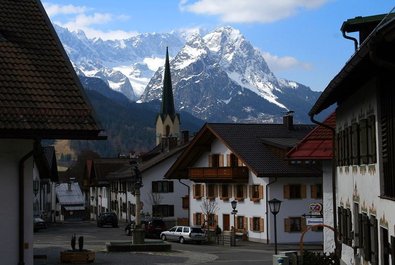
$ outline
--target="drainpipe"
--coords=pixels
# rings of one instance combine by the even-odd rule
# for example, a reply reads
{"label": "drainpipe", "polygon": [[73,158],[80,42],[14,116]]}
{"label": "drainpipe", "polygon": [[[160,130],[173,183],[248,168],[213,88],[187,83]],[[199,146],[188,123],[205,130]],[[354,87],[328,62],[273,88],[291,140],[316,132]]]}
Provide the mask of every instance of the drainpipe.
{"label": "drainpipe", "polygon": [[342,34],[344,38],[348,39],[353,41],[354,43],[355,53],[358,49],[358,41],[357,39],[353,37],[347,36],[345,31],[343,30],[342,29]]}
{"label": "drainpipe", "polygon": [[332,194],[333,198],[332,202],[333,212],[333,225],[334,231],[335,249],[335,253],[339,255],[341,250],[339,242],[337,241],[338,237],[337,226],[337,221],[336,192],[336,165],[335,154],[335,150],[336,144],[335,146],[336,133],[335,128],[332,127],[318,121],[314,119],[314,114],[310,114],[310,120],[314,123],[318,125],[326,128],[332,131],[332,148],[333,152],[332,157]]}
{"label": "drainpipe", "polygon": [[268,191],[269,185],[273,184],[273,183],[277,182],[277,177],[275,177],[275,179],[267,184],[265,188],[266,190],[266,194],[265,192],[266,196],[266,232],[267,240],[267,244],[269,244],[269,224],[268,217],[269,219],[268,215],[269,217],[268,212],[269,212],[268,203]]}
{"label": "drainpipe", "polygon": [[18,175],[19,181],[18,185],[19,199],[19,232],[19,260],[18,265],[24,265],[24,248],[25,250],[24,243],[24,231],[25,233],[24,224],[25,226],[24,219],[24,192],[25,194],[24,185],[24,165],[27,160],[28,159],[33,156],[33,151],[31,151],[21,158],[18,165],[19,165],[19,170]]}
{"label": "drainpipe", "polygon": [[182,182],[181,183],[181,179],[178,179],[179,183],[187,187],[188,191],[188,225],[190,225],[190,202],[189,204],[190,200],[190,186]]}

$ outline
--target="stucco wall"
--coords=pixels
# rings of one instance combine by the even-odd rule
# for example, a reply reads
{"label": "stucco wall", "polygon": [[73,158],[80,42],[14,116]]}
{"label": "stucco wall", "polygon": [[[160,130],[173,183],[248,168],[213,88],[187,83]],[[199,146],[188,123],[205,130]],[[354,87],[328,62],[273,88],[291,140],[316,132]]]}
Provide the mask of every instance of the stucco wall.
{"label": "stucco wall", "polygon": [[[2,187],[0,194],[0,232],[1,236],[0,245],[0,255],[2,264],[18,264],[19,244],[18,236],[19,232],[18,198],[19,194],[18,185],[18,165],[21,158],[33,149],[33,142],[29,140],[18,140],[2,139],[0,142],[0,187]],[[25,247],[25,265],[33,264],[33,190],[32,183],[33,161],[30,157],[24,168],[24,197],[24,203],[25,207],[24,216],[25,223],[24,227]]]}

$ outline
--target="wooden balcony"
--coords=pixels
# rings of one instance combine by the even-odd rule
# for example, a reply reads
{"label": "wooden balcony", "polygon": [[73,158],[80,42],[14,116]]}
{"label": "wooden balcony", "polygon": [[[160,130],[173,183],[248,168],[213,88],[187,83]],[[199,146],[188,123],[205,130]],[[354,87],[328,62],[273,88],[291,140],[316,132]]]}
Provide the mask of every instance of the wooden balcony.
{"label": "wooden balcony", "polygon": [[247,183],[248,181],[249,172],[247,167],[201,167],[197,168],[188,168],[188,175],[189,179],[198,182],[210,182],[233,183]]}

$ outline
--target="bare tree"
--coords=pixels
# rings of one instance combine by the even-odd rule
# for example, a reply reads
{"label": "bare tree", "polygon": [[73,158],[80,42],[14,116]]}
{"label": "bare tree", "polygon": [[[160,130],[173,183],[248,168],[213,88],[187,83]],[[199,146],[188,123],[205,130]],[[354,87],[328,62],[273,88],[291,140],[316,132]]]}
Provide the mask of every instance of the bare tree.
{"label": "bare tree", "polygon": [[[155,208],[154,206],[158,205],[162,202],[163,198],[161,194],[156,192],[153,192],[151,189],[151,193],[149,195],[149,201],[151,205],[152,205],[154,209]],[[152,212],[152,216],[154,216],[154,212]]]}
{"label": "bare tree", "polygon": [[207,198],[203,198],[202,200],[201,209],[205,217],[205,223],[207,223],[207,228],[214,225],[214,221],[216,220],[212,220],[212,218],[219,209],[217,201],[208,199]]}

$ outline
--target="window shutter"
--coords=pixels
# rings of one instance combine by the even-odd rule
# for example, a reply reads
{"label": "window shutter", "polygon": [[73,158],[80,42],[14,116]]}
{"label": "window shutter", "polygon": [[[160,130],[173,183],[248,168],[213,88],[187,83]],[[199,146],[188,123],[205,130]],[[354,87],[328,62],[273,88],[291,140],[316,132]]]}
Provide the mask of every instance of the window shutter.
{"label": "window shutter", "polygon": [[208,155],[208,167],[212,167],[213,163],[213,157],[210,153],[210,155]]}
{"label": "window shutter", "polygon": [[391,247],[390,251],[392,263],[392,265],[395,265],[395,237],[393,236],[391,236],[391,242],[390,247]]}
{"label": "window shutter", "polygon": [[359,136],[358,134],[359,130],[357,122],[352,125],[352,164],[354,165],[358,165],[359,163]]}
{"label": "window shutter", "polygon": [[196,225],[197,225],[197,215],[195,212],[193,215],[193,224]]}
{"label": "window shutter", "polygon": [[363,215],[359,214],[355,217],[354,230],[354,246],[360,248],[361,246],[362,239],[361,235],[362,235],[361,229],[362,225],[362,216]]}
{"label": "window shutter", "polygon": [[248,185],[249,195],[250,200],[252,201],[253,199],[253,185]]}
{"label": "window shutter", "polygon": [[218,226],[218,215],[215,214],[214,217],[214,223],[215,221],[214,228],[217,224]]}
{"label": "window shutter", "polygon": [[302,199],[306,198],[306,186],[307,185],[303,184],[299,187],[301,188],[300,194],[301,192],[301,197]]}
{"label": "window shutter", "polygon": [[250,230],[253,231],[253,227],[254,229],[253,224],[253,217],[251,217],[249,218],[250,222]]}
{"label": "window shutter", "polygon": [[243,199],[246,199],[247,197],[247,186],[245,185],[243,185]]}
{"label": "window shutter", "polygon": [[341,166],[342,165],[341,154],[341,134],[339,131],[336,135],[336,154],[337,166]]}
{"label": "window shutter", "polygon": [[233,197],[233,190],[231,185],[228,185],[228,195],[229,199],[231,197]]}
{"label": "window shutter", "polygon": [[370,218],[370,231],[371,243],[371,247],[370,251],[371,253],[371,264],[374,265],[378,264],[379,255],[378,250],[378,223],[376,217],[372,216]]}
{"label": "window shutter", "polygon": [[193,184],[192,186],[193,194],[193,198],[196,199],[196,184]]}
{"label": "window shutter", "polygon": [[370,261],[371,257],[371,248],[370,243],[371,245],[370,230],[370,224],[368,216],[365,214],[364,213],[362,218],[363,224],[363,255],[365,260]]}
{"label": "window shutter", "polygon": [[243,226],[245,230],[248,230],[248,219],[249,218],[245,217],[243,219]]}
{"label": "window shutter", "polygon": [[230,154],[226,154],[226,161],[227,165],[226,163],[227,167],[230,167],[231,165],[231,164],[230,160],[231,162],[230,158]]}
{"label": "window shutter", "polygon": [[352,244],[352,218],[351,211],[352,210],[348,209],[346,211],[346,225],[347,241],[347,245],[351,246]]}
{"label": "window shutter", "polygon": [[201,188],[201,197],[202,197],[204,193],[205,195],[205,185],[203,184],[199,184]]}
{"label": "window shutter", "polygon": [[340,241],[343,241],[344,239],[344,230],[343,223],[344,225],[343,218],[343,213],[342,208],[344,207],[338,207],[338,229]]}
{"label": "window shutter", "polygon": [[290,197],[290,186],[288,185],[284,185],[284,197],[285,199],[289,199]]}
{"label": "window shutter", "polygon": [[259,223],[259,230],[260,232],[264,232],[264,219],[262,218],[260,218]]}
{"label": "window shutter", "polygon": [[223,196],[222,197],[223,193],[222,191],[223,187],[220,183],[219,188],[219,197],[222,201],[224,197]]}
{"label": "window shutter", "polygon": [[219,156],[219,167],[224,167],[224,156],[225,155],[221,154]]}
{"label": "window shutter", "polygon": [[359,121],[359,134],[360,132],[359,141],[360,159],[360,163],[363,164],[367,164],[368,162],[368,144],[367,125],[367,119],[363,119]]}
{"label": "window shutter", "polygon": [[[214,187],[214,197],[217,198],[218,196],[218,185],[214,184],[213,183]],[[220,184],[219,186],[221,186]]]}
{"label": "window shutter", "polygon": [[345,129],[345,135],[344,135],[346,142],[345,147],[344,145],[345,150],[344,165],[351,165],[352,147],[352,128],[353,127],[349,126]]}
{"label": "window shutter", "polygon": [[315,185],[311,185],[311,198],[316,199],[317,199],[318,195],[317,197],[317,185],[313,184]]}
{"label": "window shutter", "polygon": [[369,163],[375,163],[377,162],[376,145],[376,135],[375,116],[373,115],[368,118],[368,149]]}
{"label": "window shutter", "polygon": [[289,218],[285,218],[284,221],[284,231],[287,232],[291,232],[291,220]]}
{"label": "window shutter", "polygon": [[237,164],[239,167],[243,166],[243,164],[241,160],[237,157],[235,157],[237,160]]}
{"label": "window shutter", "polygon": [[204,214],[200,214],[200,223],[203,224],[204,224],[205,219]]}
{"label": "window shutter", "polygon": [[263,189],[263,185],[260,185],[259,188],[259,199],[263,199],[264,190]]}

